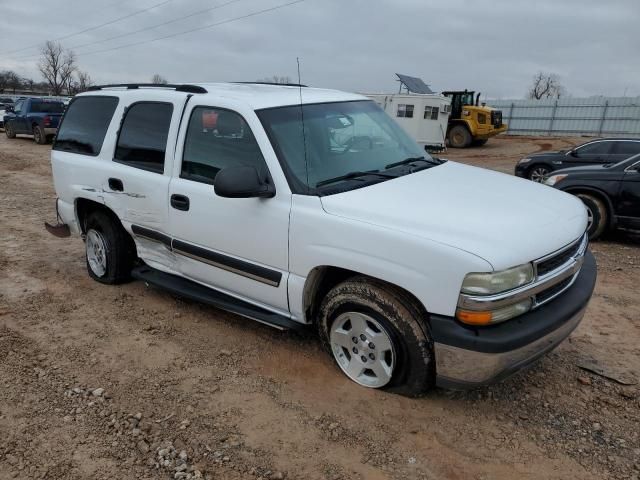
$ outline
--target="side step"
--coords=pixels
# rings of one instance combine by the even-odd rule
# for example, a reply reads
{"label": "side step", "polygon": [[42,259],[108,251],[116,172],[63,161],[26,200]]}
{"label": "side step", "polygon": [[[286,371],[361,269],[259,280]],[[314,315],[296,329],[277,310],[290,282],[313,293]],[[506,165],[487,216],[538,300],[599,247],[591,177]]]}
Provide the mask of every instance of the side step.
{"label": "side step", "polygon": [[304,330],[306,326],[300,323],[252,304],[178,276],[162,272],[148,266],[144,265],[133,269],[132,276],[149,284],[172,292],[186,298],[214,306],[219,308],[260,322],[281,330]]}

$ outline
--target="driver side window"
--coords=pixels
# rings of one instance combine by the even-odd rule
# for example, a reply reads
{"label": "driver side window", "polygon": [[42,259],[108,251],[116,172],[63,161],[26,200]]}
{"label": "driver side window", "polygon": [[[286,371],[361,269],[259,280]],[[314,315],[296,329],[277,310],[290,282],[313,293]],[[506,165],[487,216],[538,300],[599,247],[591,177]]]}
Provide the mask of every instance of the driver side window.
{"label": "driver side window", "polygon": [[262,179],[268,175],[266,164],[259,146],[249,126],[242,116],[235,112],[225,109],[210,107],[196,107],[191,114],[186,136],[180,176],[186,179],[204,183],[213,184],[217,173],[224,168],[234,166],[254,166]]}
{"label": "driver side window", "polygon": [[604,141],[596,142],[582,146],[575,151],[580,155],[593,155],[608,154],[610,151],[612,142]]}
{"label": "driver side window", "polygon": [[21,101],[16,102],[14,108],[14,113],[17,114],[21,113],[22,108],[24,103],[25,102],[21,100]]}

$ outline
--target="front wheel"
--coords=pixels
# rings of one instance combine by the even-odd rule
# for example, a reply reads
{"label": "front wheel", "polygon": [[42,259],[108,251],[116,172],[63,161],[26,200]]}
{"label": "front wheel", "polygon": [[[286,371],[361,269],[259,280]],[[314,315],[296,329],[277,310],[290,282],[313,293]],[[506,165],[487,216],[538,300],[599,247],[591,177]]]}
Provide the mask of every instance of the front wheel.
{"label": "front wheel", "polygon": [[15,131],[14,130],[11,124],[7,123],[5,123],[4,127],[7,138],[12,139],[16,137]]}
{"label": "front wheel", "polygon": [[545,178],[551,171],[549,168],[543,165],[538,165],[530,168],[528,172],[528,179],[537,183],[543,183]]}
{"label": "front wheel", "polygon": [[381,282],[365,277],[355,277],[334,287],[327,295],[321,304],[318,325],[321,340],[344,374],[353,381],[365,387],[383,389],[409,396],[416,396],[424,392],[435,383],[435,366],[433,352],[433,344],[428,327],[419,307],[414,300],[401,290]]}
{"label": "front wheel", "polygon": [[588,220],[587,232],[590,240],[595,240],[601,236],[606,230],[608,223],[608,211],[606,205],[601,199],[589,194],[581,194],[576,195],[582,200],[587,210]]}

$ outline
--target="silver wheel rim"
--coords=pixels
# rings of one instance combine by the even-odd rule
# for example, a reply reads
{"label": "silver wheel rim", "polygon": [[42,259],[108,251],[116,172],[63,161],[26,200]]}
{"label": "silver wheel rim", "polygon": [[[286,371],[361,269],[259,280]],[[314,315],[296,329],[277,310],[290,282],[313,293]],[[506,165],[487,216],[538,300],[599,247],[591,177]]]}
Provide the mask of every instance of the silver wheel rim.
{"label": "silver wheel rim", "polygon": [[588,221],[587,230],[590,230],[593,224],[594,220],[594,218],[593,211],[587,205],[586,210],[587,208]]}
{"label": "silver wheel rim", "polygon": [[335,360],[343,371],[350,379],[363,386],[374,388],[381,388],[391,380],[395,364],[395,354],[390,336],[381,324],[368,315],[357,312],[347,312],[338,316],[331,327],[330,338],[331,347]]}
{"label": "silver wheel rim", "polygon": [[38,129],[36,129],[34,133],[34,137],[36,141],[36,142],[40,142],[40,133]]}
{"label": "silver wheel rim", "polygon": [[530,179],[533,181],[538,183],[542,183],[544,179],[548,172],[546,168],[542,167],[538,167],[540,168],[536,168],[531,172]]}
{"label": "silver wheel rim", "polygon": [[95,230],[91,229],[87,234],[86,239],[86,253],[89,266],[91,270],[96,276],[101,277],[105,274],[107,269],[106,248],[106,244],[102,235]]}

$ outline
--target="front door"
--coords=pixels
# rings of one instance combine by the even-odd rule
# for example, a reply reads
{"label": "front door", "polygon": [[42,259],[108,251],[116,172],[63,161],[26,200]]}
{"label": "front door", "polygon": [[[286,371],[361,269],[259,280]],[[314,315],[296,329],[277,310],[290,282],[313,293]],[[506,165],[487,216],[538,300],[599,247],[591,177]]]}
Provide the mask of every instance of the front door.
{"label": "front door", "polygon": [[627,168],[621,183],[620,192],[618,199],[617,212],[620,225],[638,229],[640,226],[640,160],[633,165]]}
{"label": "front door", "polygon": [[[185,277],[282,314],[288,314],[287,290],[288,268],[288,231],[291,195],[287,187],[276,184],[276,195],[272,198],[223,198],[215,194],[213,185],[217,172],[226,167],[237,166],[254,166],[263,178],[272,178],[262,151],[273,152],[257,118],[251,110],[243,115],[233,110],[209,106],[192,106],[185,113],[186,132],[181,132],[173,177],[169,188],[170,202],[169,214],[174,253],[181,272]],[[259,133],[259,140],[253,133]]]}
{"label": "front door", "polygon": [[585,145],[574,150],[566,156],[565,164],[562,168],[577,166],[582,166],[609,162],[609,154],[611,153],[614,142],[608,141],[596,141]]}

